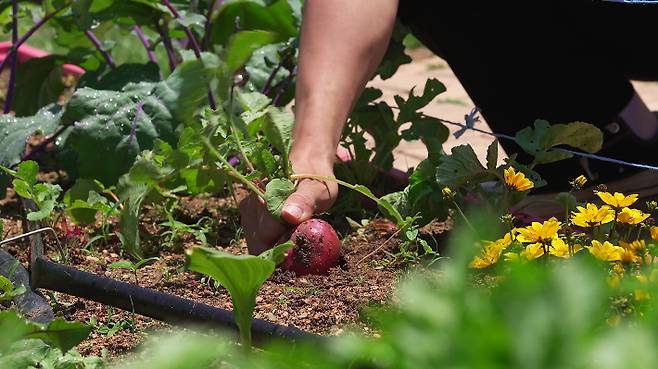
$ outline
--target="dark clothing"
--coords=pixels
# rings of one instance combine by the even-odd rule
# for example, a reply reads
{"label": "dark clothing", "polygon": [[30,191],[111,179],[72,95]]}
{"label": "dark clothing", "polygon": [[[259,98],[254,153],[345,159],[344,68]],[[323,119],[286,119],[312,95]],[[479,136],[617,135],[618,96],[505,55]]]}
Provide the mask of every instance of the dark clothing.
{"label": "dark clothing", "polygon": [[[552,123],[583,121],[603,127],[616,119],[618,115],[632,97],[633,89],[628,79],[658,80],[658,5],[642,5],[578,0],[564,1],[439,1],[401,0],[399,17],[426,46],[446,60],[495,133],[513,134],[517,131],[532,124],[536,119],[544,119]],[[583,174],[582,168],[573,160],[537,168],[544,174],[558,173],[565,176]],[[520,152],[513,142],[500,142],[508,152]],[[625,158],[646,162],[646,152],[636,157],[629,156]],[[566,163],[571,167],[571,171],[564,171]]]}

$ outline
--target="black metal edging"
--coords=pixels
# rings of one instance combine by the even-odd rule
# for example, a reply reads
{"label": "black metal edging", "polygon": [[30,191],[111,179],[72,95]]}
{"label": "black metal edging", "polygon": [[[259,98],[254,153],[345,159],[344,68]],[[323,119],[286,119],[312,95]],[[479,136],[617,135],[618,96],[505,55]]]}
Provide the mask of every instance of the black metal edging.
{"label": "black metal edging", "polygon": [[[233,315],[230,311],[211,306],[165,293],[85,272],[74,268],[49,261],[43,258],[37,258],[32,266],[34,276],[39,276],[31,281],[33,289],[42,288],[67,294],[116,307],[123,310],[146,316],[175,325],[197,325],[227,329],[238,331]],[[254,319],[252,326],[252,335],[255,345],[260,346],[273,339],[283,339],[291,341],[312,340],[321,341],[327,338],[295,328],[280,325],[264,320]]]}

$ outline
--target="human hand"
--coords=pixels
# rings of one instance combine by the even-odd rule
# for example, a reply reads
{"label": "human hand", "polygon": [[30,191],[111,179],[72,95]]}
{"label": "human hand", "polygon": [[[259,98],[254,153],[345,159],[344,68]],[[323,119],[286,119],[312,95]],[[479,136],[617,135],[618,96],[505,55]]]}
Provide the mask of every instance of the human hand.
{"label": "human hand", "polygon": [[[309,219],[314,215],[327,211],[335,201],[338,190],[337,184],[333,182],[326,182],[308,179],[303,179],[298,182],[296,191],[289,197],[282,208],[281,217],[284,222],[280,222],[269,214],[263,200],[255,194],[251,194],[239,203],[239,208],[241,215],[241,225],[245,233],[245,236],[250,254],[259,254],[285,240],[293,226]],[[304,157],[296,159],[291,157],[294,173],[299,174],[306,174],[322,176],[333,176],[333,163],[327,164],[318,164],[317,160],[313,161]]]}

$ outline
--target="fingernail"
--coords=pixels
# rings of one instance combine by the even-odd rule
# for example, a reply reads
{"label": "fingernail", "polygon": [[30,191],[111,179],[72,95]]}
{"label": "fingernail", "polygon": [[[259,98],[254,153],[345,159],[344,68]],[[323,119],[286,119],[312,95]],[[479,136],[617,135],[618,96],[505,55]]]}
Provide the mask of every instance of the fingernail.
{"label": "fingernail", "polygon": [[299,207],[296,205],[290,204],[292,205],[285,205],[283,209],[283,213],[284,211],[292,217],[298,219],[302,217],[303,215],[303,210]]}

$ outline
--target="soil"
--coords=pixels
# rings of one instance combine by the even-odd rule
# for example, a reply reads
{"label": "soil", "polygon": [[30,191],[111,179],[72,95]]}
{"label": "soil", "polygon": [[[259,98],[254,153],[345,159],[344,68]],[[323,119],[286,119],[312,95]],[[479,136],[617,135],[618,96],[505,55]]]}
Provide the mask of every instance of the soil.
{"label": "soil", "polygon": [[[368,326],[360,321],[361,310],[372,304],[386,304],[389,300],[394,286],[404,272],[406,264],[384,267],[382,262],[396,251],[399,242],[394,238],[379,249],[395,232],[395,226],[385,220],[374,219],[365,227],[356,231],[345,229],[338,231],[343,235],[340,262],[326,275],[307,275],[299,278],[292,272],[278,269],[263,287],[257,298],[255,317],[319,334],[332,335],[353,328],[369,332]],[[159,236],[164,230],[157,224],[165,220],[156,208],[149,208],[145,213],[141,223],[142,229],[150,237],[146,248],[159,255],[159,260],[137,271],[137,282],[132,271],[108,268],[109,264],[122,260],[119,242],[115,237],[105,244],[101,242],[95,243],[88,252],[82,248],[92,235],[98,234],[99,225],[83,228],[81,236],[76,236],[71,225],[58,224],[60,239],[68,253],[66,262],[82,270],[190,299],[224,309],[231,309],[231,302],[226,290],[198,274],[186,271],[184,249],[192,247],[197,243],[191,235],[185,235],[170,247],[158,250]],[[167,325],[152,319],[113,309],[98,303],[58,293],[43,291],[58,315],[70,320],[75,320],[95,325],[94,332],[77,348],[84,354],[117,356],[135,348],[155,329],[166,329]],[[209,244],[225,251],[237,254],[246,253],[245,241],[240,238],[236,205],[231,197],[183,197],[175,218],[190,225],[206,216],[214,220],[211,233],[208,238]],[[5,224],[5,238],[22,233],[19,202],[11,191],[5,200],[0,200],[0,216]],[[23,262],[26,267],[28,258],[27,243],[7,245],[6,250]],[[446,222],[428,225],[424,231],[428,238],[439,238],[450,227]],[[51,246],[47,254],[50,259],[65,262]],[[116,323],[125,327],[111,335],[106,332]],[[46,237],[47,246],[53,242]],[[238,190],[238,198],[244,193]]]}

